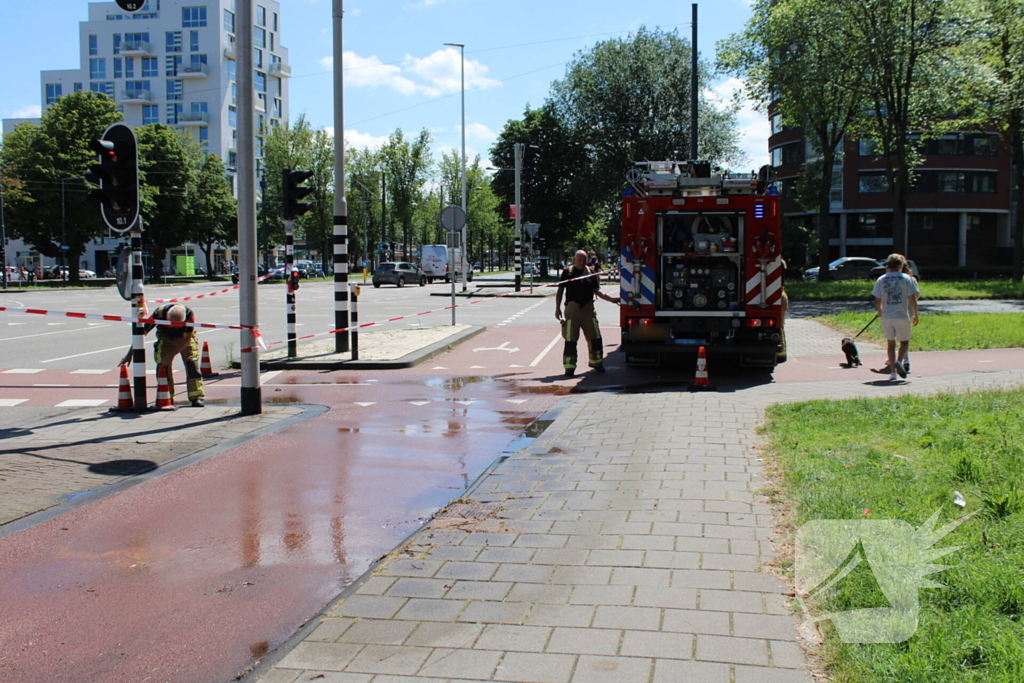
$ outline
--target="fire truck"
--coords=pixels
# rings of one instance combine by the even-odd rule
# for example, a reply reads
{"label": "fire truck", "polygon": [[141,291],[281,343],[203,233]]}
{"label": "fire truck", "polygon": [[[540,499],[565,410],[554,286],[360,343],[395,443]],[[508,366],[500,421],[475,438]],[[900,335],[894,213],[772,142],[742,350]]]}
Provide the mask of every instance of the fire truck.
{"label": "fire truck", "polygon": [[712,174],[710,163],[689,161],[641,162],[627,172],[622,209],[620,276],[620,321],[623,349],[628,365],[658,365],[675,357],[695,357],[702,346],[709,361],[716,357],[738,366],[771,369],[785,360],[783,269],[779,199],[773,185],[771,166],[755,174]]}

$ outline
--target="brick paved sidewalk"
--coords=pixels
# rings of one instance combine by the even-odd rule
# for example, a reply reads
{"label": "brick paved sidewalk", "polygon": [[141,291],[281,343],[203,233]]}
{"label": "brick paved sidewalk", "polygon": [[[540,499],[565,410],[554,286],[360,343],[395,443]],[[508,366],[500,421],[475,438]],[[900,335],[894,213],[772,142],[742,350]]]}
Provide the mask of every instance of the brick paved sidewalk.
{"label": "brick paved sidewalk", "polygon": [[[879,396],[880,388],[856,381],[763,385],[738,393],[591,394],[566,400],[549,428],[527,449],[505,456],[459,501],[381,562],[363,582],[352,587],[282,651],[287,653],[267,671],[257,670],[248,679],[274,683],[320,680],[332,683],[397,683],[401,681],[513,681],[555,683],[647,682],[804,683],[811,680],[781,580],[761,570],[775,553],[771,510],[757,492],[763,481],[754,427],[768,404],[817,397]],[[926,377],[885,391],[885,395],[967,390],[1024,384],[1024,370]]]}

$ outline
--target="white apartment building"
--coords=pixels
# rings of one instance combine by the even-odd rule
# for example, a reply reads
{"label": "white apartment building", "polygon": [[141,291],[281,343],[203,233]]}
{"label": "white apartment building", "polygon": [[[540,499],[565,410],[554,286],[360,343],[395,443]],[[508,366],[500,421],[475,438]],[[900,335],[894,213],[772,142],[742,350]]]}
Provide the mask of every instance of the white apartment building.
{"label": "white apartment building", "polygon": [[[232,178],[237,167],[237,81],[235,0],[148,0],[142,10],[133,14],[122,11],[115,2],[89,3],[87,21],[80,22],[79,68],[40,72],[43,111],[63,95],[85,89],[105,93],[117,102],[129,126],[163,123],[189,131],[206,149],[222,158]],[[253,0],[256,175],[262,172],[262,138],[272,127],[288,120],[288,80],[291,74],[287,51],[280,42],[280,4],[274,0]],[[110,266],[119,238],[112,236],[90,242],[79,266],[102,274]],[[9,240],[6,265],[50,266],[57,260],[44,257],[20,240]],[[173,267],[175,256],[199,251],[179,249],[162,256],[166,267]],[[38,120],[4,120],[5,133],[19,122],[38,123]],[[227,250],[217,258],[226,261],[233,257]]]}

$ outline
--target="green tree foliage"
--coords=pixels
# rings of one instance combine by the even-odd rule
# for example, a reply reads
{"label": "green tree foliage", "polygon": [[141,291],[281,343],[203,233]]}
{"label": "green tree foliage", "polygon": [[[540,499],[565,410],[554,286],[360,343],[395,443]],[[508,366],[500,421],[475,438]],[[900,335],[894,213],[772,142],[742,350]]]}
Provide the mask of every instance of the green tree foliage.
{"label": "green tree foliage", "polygon": [[88,167],[98,162],[96,153],[88,148],[89,141],[100,137],[108,126],[123,119],[115,103],[103,94],[81,91],[63,97],[43,113],[40,125],[22,124],[5,137],[1,160],[5,182],[5,215],[10,237],[24,239],[45,256],[59,258],[61,240],[69,247],[67,251],[70,279],[78,282],[78,267],[87,242],[108,233],[97,208],[87,203],[86,194],[89,188],[82,178]]}
{"label": "green tree foliage", "polygon": [[759,0],[745,30],[718,44],[719,67],[744,79],[749,96],[766,113],[774,101],[773,113],[780,115],[787,126],[802,129],[819,158],[804,164],[798,187],[799,202],[808,210],[817,211],[818,242],[826,247],[819,252],[820,280],[828,280],[830,209],[830,196],[834,165],[841,160],[840,151],[845,135],[862,119],[865,97],[863,72],[849,63],[847,47],[834,38],[843,31],[844,20],[832,4],[813,0]]}
{"label": "green tree foliage", "polygon": [[185,239],[198,245],[205,255],[207,276],[212,278],[214,271],[212,258],[214,244],[230,246],[237,242],[237,205],[221,159],[212,153],[203,156],[202,162],[196,173],[194,182],[188,187],[182,220],[186,230]]}
{"label": "green tree foliage", "polygon": [[161,124],[152,124],[135,129],[139,152],[140,186],[140,211],[143,221],[143,248],[156,256],[154,264],[157,278],[163,275],[163,253],[188,241],[189,227],[185,218],[190,187],[194,185],[197,172],[201,164],[202,152],[198,143],[186,132]]}
{"label": "green tree foliage", "polygon": [[377,246],[382,241],[382,219],[386,219],[386,194],[382,213],[382,187],[377,154],[371,150],[350,148],[346,150],[346,194],[350,240],[350,252],[354,262],[365,260],[372,262]]}
{"label": "green tree foliage", "polygon": [[406,140],[403,132],[399,127],[378,152],[379,168],[386,173],[387,194],[389,199],[389,241],[399,242],[404,245],[404,250],[407,255],[415,233],[414,218],[416,205],[421,201],[423,189],[430,177],[432,166],[430,146],[431,136],[424,128],[413,141]]}

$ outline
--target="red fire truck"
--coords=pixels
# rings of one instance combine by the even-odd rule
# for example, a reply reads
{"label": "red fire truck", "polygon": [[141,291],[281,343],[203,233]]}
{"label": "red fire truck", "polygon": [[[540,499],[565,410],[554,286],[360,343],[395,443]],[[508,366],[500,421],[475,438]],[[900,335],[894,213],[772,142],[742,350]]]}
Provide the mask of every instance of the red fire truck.
{"label": "red fire truck", "polygon": [[713,174],[708,162],[641,162],[627,173],[628,186],[623,199],[620,272],[621,292],[620,321],[623,350],[629,365],[657,365],[673,356],[695,356],[703,345],[709,360],[718,357],[745,367],[772,369],[785,359],[783,271],[779,203],[768,166],[756,174]]}

